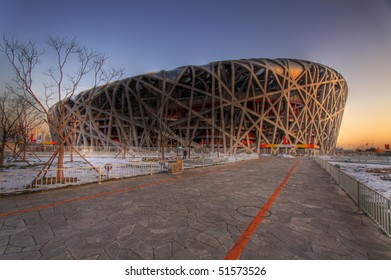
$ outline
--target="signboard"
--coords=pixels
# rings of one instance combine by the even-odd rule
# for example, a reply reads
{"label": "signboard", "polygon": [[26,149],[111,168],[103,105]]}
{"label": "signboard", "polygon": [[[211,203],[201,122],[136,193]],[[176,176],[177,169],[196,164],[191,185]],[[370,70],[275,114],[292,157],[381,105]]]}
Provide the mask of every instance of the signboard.
{"label": "signboard", "polygon": [[261,148],[290,148],[307,149],[319,149],[320,147],[320,146],[313,144],[261,144]]}

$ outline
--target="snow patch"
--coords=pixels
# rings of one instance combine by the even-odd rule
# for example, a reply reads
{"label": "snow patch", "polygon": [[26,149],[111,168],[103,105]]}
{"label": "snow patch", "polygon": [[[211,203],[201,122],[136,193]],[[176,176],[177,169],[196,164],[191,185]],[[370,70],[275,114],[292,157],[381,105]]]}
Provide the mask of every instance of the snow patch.
{"label": "snow patch", "polygon": [[280,154],[276,157],[287,158],[296,158],[294,156],[286,154]]}
{"label": "snow patch", "polygon": [[363,163],[339,162],[333,161],[328,162],[337,167],[342,171],[356,179],[363,184],[372,189],[375,190],[386,197],[391,199],[391,165],[379,164]]}

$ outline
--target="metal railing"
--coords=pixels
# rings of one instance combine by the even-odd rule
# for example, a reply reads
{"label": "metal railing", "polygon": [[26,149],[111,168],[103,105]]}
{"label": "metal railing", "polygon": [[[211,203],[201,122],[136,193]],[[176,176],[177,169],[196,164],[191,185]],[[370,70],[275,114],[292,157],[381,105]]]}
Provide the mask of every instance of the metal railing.
{"label": "metal railing", "polygon": [[221,165],[240,161],[247,160],[259,159],[259,155],[255,154],[235,154],[231,155],[225,154],[220,153],[222,154],[213,153],[215,154],[210,154],[207,156],[201,156],[197,158],[185,159],[184,160],[184,168],[186,169],[198,167],[204,167],[214,165]]}
{"label": "metal railing", "polygon": [[330,157],[330,161],[337,162],[343,162],[360,163],[381,164],[391,164],[391,157],[387,156],[380,156],[372,155],[374,156],[366,155],[354,155],[346,156],[342,155],[338,155],[336,156],[332,156]]}
{"label": "metal railing", "polygon": [[229,162],[229,159],[226,157],[221,157],[213,158],[209,157],[207,158],[203,158],[185,159],[184,162],[184,168],[187,169],[197,167],[203,167],[207,166],[216,165],[225,164]]}
{"label": "metal railing", "polygon": [[135,176],[151,174],[158,173],[163,171],[163,165],[158,162],[130,162],[132,163],[110,165],[113,168],[108,168],[107,164],[102,170],[102,180],[109,179],[114,179],[125,178]]}
{"label": "metal railing", "polygon": [[321,166],[340,186],[352,199],[370,218],[376,222],[389,237],[391,237],[391,200],[376,191],[361,183],[354,178],[348,175],[322,158],[316,157],[315,162]]}
{"label": "metal railing", "polygon": [[[157,161],[139,161],[120,164],[107,164],[101,167],[88,167],[66,168],[62,169],[62,175],[58,176],[57,169],[43,170],[44,171],[27,169],[21,170],[12,170],[0,172],[0,194],[19,193],[29,191],[34,191],[57,188],[73,185],[79,185],[89,183],[100,183],[104,180],[126,178],[142,175],[151,174],[167,171],[167,162]],[[246,155],[224,155],[216,156],[212,154],[206,157],[200,156],[199,158],[185,159],[184,164],[185,169],[225,164],[238,161],[259,158],[256,154],[250,156]]]}
{"label": "metal railing", "polygon": [[108,165],[104,167],[89,167],[67,168],[62,169],[59,173],[57,169],[41,170],[13,170],[2,172],[0,172],[0,194],[4,194],[17,193],[29,191],[36,191],[74,185],[79,185],[89,183],[100,183],[105,180],[116,178],[125,178],[142,175],[158,173],[163,171],[162,165],[156,162],[142,162],[138,163],[116,164]]}
{"label": "metal railing", "polygon": [[100,182],[101,178],[101,168],[83,167],[77,168],[63,168],[59,174],[57,169],[39,170],[12,170],[4,172],[0,172],[0,194],[9,193],[16,193],[20,192],[41,190],[55,188],[63,186],[76,185],[95,182]]}

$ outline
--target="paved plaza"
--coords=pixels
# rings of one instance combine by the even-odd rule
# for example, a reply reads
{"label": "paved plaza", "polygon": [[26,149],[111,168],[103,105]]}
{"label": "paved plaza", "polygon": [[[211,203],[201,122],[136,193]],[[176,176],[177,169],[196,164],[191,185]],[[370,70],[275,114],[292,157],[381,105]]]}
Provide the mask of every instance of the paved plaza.
{"label": "paved plaza", "polygon": [[[235,246],[259,212],[279,187],[283,187],[271,206],[241,252],[240,259],[391,259],[391,240],[375,225],[313,160],[301,158],[291,159],[271,157],[262,157],[258,160],[244,161],[226,165],[188,170],[179,175],[163,173],[121,180],[28,194],[0,197],[0,259],[222,259],[226,258],[228,252]],[[297,162],[297,167],[287,176]],[[286,184],[282,186],[285,178]]]}

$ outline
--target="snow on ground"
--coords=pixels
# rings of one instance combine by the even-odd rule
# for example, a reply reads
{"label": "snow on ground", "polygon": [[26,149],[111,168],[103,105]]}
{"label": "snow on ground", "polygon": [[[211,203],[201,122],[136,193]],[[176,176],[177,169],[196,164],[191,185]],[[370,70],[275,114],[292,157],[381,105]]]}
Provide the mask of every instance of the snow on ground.
{"label": "snow on ground", "polygon": [[278,155],[277,156],[277,157],[288,158],[296,158],[294,156],[287,154],[280,154]]}
{"label": "snow on ground", "polygon": [[379,164],[363,163],[359,163],[330,161],[330,165],[331,164],[341,169],[340,170],[353,177],[368,187],[391,199],[391,165]]}
{"label": "snow on ground", "polygon": [[[60,187],[62,185],[75,185],[88,182],[95,182],[99,179],[97,168],[101,167],[101,179],[125,178],[138,175],[155,173],[163,171],[163,165],[158,162],[162,160],[159,153],[136,153],[128,156],[124,160],[123,155],[91,153],[85,155],[86,158],[96,169],[91,168],[88,163],[80,157],[75,155],[73,163],[67,155],[64,161],[64,178],[65,182],[59,183],[56,178],[56,161],[54,161],[50,170],[43,172],[39,172],[50,158],[48,154],[44,155],[40,155],[40,159],[29,157],[29,164],[23,161],[9,162],[7,166],[0,168],[0,193],[13,192],[17,192],[29,189]],[[184,168],[193,168],[199,166],[212,165],[259,158],[258,154],[249,154],[225,155],[220,153],[204,154],[198,154],[192,153],[191,159],[184,159]],[[174,160],[178,157],[176,153],[171,152],[165,154],[166,161]],[[106,163],[112,165],[109,170],[105,168]],[[167,169],[167,164],[164,165]]]}
{"label": "snow on ground", "polygon": [[[86,159],[95,167],[103,167],[109,163],[114,165],[117,164],[123,164],[147,161],[157,161],[162,158],[160,153],[151,152],[149,153],[137,153],[130,155],[128,154],[124,160],[122,153],[116,157],[116,154],[108,154],[90,153],[85,155]],[[0,172],[3,171],[3,172],[15,170],[28,169],[32,170],[41,169],[45,162],[49,160],[49,155],[41,155],[39,161],[37,158],[33,157],[28,158],[30,165],[25,162],[19,160],[15,162],[6,163],[5,167],[0,168]],[[225,159],[225,162],[232,162],[244,160],[256,159],[260,157],[255,153],[252,154],[242,153],[230,156],[230,155],[219,153],[201,154],[191,153],[191,159]],[[77,155],[74,155],[74,161],[71,162],[69,155],[65,155],[64,168],[88,167],[89,165],[82,158]],[[169,161],[174,160],[178,157],[176,153],[165,153],[165,159]],[[55,168],[57,160],[52,164],[52,168]]]}

